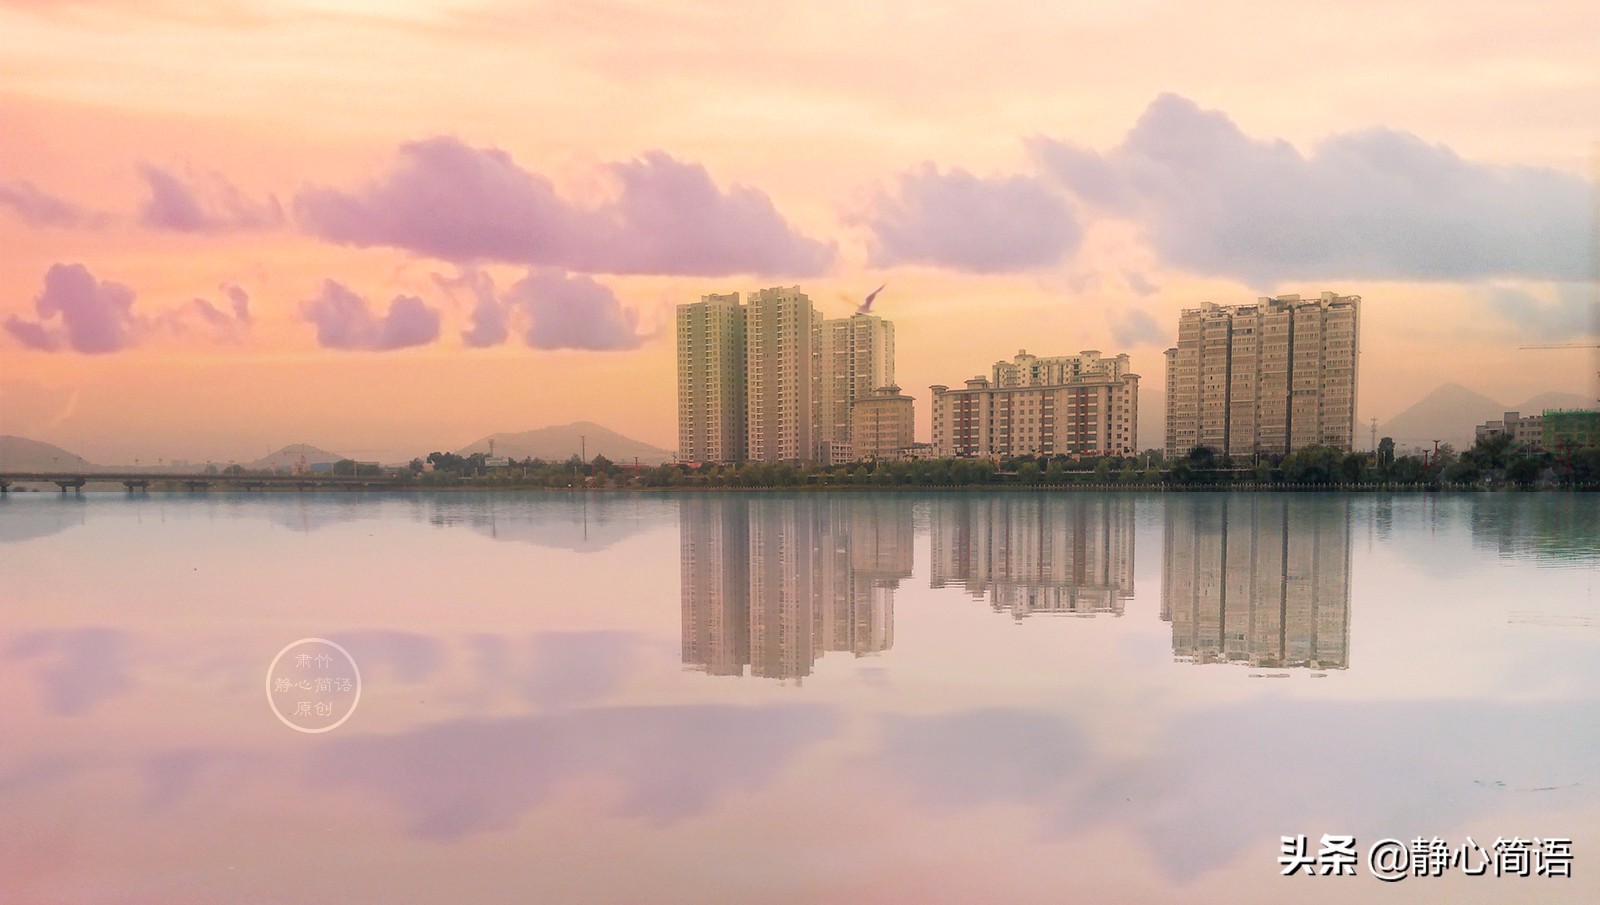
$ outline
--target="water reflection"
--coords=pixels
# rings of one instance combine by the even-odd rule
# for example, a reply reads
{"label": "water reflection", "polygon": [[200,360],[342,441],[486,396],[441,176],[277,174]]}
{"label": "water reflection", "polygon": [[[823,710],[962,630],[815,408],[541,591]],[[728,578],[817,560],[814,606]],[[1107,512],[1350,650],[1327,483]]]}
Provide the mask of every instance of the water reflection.
{"label": "water reflection", "polygon": [[1351,559],[1350,505],[1347,497],[1269,494],[1197,494],[1169,497],[1164,510],[1162,619],[1171,623],[1173,655],[1178,662],[1244,664],[1252,667],[1342,669],[1349,666]]}
{"label": "water reflection", "polygon": [[810,674],[817,659],[827,652],[849,652],[860,658],[886,651],[893,646],[894,595],[900,581],[912,575],[912,502],[903,495],[727,495],[689,496],[680,501],[681,537],[682,656],[684,664],[713,675],[743,675],[798,680]]}
{"label": "water reflection", "polygon": [[0,495],[0,544],[21,542],[48,537],[84,523],[86,514],[83,496],[78,494],[56,494],[46,503],[32,498],[25,502],[13,500],[13,491]]}
{"label": "water reflection", "polygon": [[1470,509],[1470,523],[1474,543],[1492,549],[1501,557],[1523,557],[1552,562],[1587,562],[1600,555],[1600,506],[1590,493],[1539,494],[1532,502],[1525,494],[1496,496],[1474,501]]}
{"label": "water reflection", "polygon": [[[0,902],[109,901],[302,901],[985,901],[999,899],[1110,901],[1267,902],[1307,893],[1276,883],[1279,834],[1337,832],[1360,837],[1575,835],[1600,824],[1600,639],[1592,557],[1583,498],[1547,494],[1354,496],[951,493],[372,496],[95,497],[68,506],[43,496],[0,506],[0,529],[12,529],[0,646]],[[345,645],[363,669],[362,709],[334,734],[307,737],[281,726],[262,699],[262,673],[284,642],[313,633]],[[1347,667],[1352,636],[1362,643],[1361,666],[1326,682],[1239,682],[1245,670],[1189,669],[1172,662],[1252,664],[1271,674]],[[1484,894],[1587,903],[1584,886],[1532,880]],[[1364,879],[1313,891],[1315,901],[1398,901],[1391,886]],[[1091,622],[1023,618],[1036,614],[1102,614]],[[770,677],[738,683],[703,674]]]}
{"label": "water reflection", "polygon": [[1003,494],[996,496],[961,495],[936,497],[930,504],[931,587],[962,586],[975,598],[987,597],[994,611],[1009,613],[1017,620],[1036,614],[1091,616],[1099,614],[1123,615],[1126,601],[1134,594],[1134,506],[1129,495],[1096,496]]}

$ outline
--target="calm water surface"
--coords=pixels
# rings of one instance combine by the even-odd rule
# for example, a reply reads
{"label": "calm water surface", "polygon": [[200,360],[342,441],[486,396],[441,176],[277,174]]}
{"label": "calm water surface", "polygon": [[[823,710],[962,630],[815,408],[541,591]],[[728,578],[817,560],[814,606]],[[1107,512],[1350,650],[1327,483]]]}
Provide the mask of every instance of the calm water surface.
{"label": "calm water surface", "polygon": [[[1575,495],[1424,496],[893,494],[827,495],[15,495],[0,502],[0,903],[790,902],[1600,902],[1600,503]],[[1411,877],[1280,877],[1281,836],[1385,838],[1571,837],[1573,878]],[[322,733],[297,732],[273,713],[323,701],[296,683],[322,666],[281,651],[305,637],[335,641],[359,667],[360,699],[344,724]]]}

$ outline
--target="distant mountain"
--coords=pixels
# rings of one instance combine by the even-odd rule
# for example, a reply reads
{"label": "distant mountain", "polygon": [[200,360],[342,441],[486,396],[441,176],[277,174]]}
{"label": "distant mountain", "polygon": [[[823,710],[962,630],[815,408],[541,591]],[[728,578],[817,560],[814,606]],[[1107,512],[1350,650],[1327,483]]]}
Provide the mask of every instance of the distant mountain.
{"label": "distant mountain", "polygon": [[1392,437],[1402,448],[1414,445],[1430,446],[1433,440],[1451,443],[1459,450],[1474,443],[1475,426],[1486,421],[1500,419],[1507,411],[1516,411],[1524,415],[1537,414],[1548,408],[1592,407],[1594,401],[1575,394],[1559,392],[1546,392],[1535,395],[1520,405],[1507,405],[1456,383],[1447,383],[1437,388],[1414,404],[1379,426],[1378,435]]}
{"label": "distant mountain", "polygon": [[1593,398],[1577,394],[1561,392],[1545,392],[1536,395],[1525,401],[1520,405],[1505,409],[1509,411],[1516,411],[1523,415],[1535,414],[1550,409],[1593,409],[1597,401]]}
{"label": "distant mountain", "polygon": [[99,471],[102,467],[91,463],[79,456],[54,445],[16,436],[0,435],[0,470],[48,472],[61,471]]}
{"label": "distant mountain", "polygon": [[244,463],[244,467],[251,470],[276,470],[281,469],[292,470],[303,454],[308,465],[331,464],[349,457],[307,444],[292,444],[252,462]]}
{"label": "distant mountain", "polygon": [[529,457],[551,461],[563,461],[583,450],[590,460],[599,454],[619,464],[632,464],[637,457],[639,463],[652,465],[672,461],[675,453],[625,436],[595,423],[580,421],[571,424],[547,427],[520,433],[497,433],[468,445],[457,451],[462,455],[489,452],[490,440],[494,441],[494,455],[520,460]]}

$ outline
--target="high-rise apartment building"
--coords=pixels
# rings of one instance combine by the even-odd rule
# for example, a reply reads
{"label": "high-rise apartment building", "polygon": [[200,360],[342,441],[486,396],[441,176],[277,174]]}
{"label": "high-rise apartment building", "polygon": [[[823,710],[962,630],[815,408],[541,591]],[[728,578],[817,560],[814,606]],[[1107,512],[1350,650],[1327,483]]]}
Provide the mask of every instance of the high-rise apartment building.
{"label": "high-rise apartment building", "polygon": [[679,459],[683,461],[737,462],[746,459],[746,387],[745,310],[737,293],[705,295],[700,302],[678,305],[676,315],[678,380]]}
{"label": "high-rise apartment building", "polygon": [[1256,304],[1222,306],[1211,303],[1181,312],[1177,346],[1167,350],[1166,455],[1180,458],[1199,445],[1227,455],[1283,454],[1310,445],[1328,445],[1350,452],[1353,444],[1358,351],[1360,297],[1325,292],[1315,300],[1293,295],[1260,298]]}
{"label": "high-rise apartment building", "polygon": [[849,460],[851,455],[852,408],[857,401],[868,398],[878,389],[894,384],[894,324],[876,315],[857,314],[852,317],[823,320],[819,336],[817,417],[816,424],[817,461],[828,465]]}
{"label": "high-rise apartment building", "polygon": [[851,456],[852,409],[856,401],[894,383],[894,324],[872,314],[824,320],[797,286],[763,289],[748,295],[743,305],[737,293],[704,296],[700,302],[678,305],[679,458],[685,461],[843,462]]}
{"label": "high-rise apartment building", "polygon": [[1132,373],[1127,354],[1103,359],[1097,350],[1087,350],[1076,356],[1042,359],[1020,352],[1013,361],[994,364],[993,379],[974,377],[961,390],[938,385],[932,387],[932,448],[935,456],[1102,455],[1131,455],[1137,452],[1138,375]]}
{"label": "high-rise apartment building", "polygon": [[745,361],[747,456],[755,461],[800,463],[812,460],[815,453],[815,404],[819,380],[818,340],[822,321],[808,297],[796,287],[765,288],[749,295],[745,311]]}

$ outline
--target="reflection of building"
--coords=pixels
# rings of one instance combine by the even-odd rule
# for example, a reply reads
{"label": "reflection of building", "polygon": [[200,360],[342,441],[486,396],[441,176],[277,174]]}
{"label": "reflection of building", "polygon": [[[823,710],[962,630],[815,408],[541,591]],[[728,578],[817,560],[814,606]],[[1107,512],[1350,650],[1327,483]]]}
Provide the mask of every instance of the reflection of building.
{"label": "reflection of building", "polygon": [[1036,455],[1134,454],[1138,451],[1136,434],[1139,376],[1131,372],[1128,355],[1102,359],[1098,351],[1088,350],[1074,356],[1041,359],[1021,351],[1012,362],[996,362],[992,379],[980,376],[966,381],[964,388],[932,386],[932,445],[934,455],[982,457]]}
{"label": "reflection of building", "polygon": [[824,652],[841,651],[865,657],[891,648],[893,641],[893,597],[899,581],[912,572],[912,526],[910,501],[899,496],[786,496],[765,494],[746,496],[685,496],[681,502],[683,662],[713,675],[750,675],[784,679],[805,677]]}
{"label": "reflection of building", "polygon": [[1202,494],[1172,497],[1167,500],[1163,569],[1162,619],[1171,622],[1174,659],[1196,663],[1234,662],[1260,667],[1346,668],[1349,660],[1350,580],[1349,502],[1345,499],[1253,494]]}
{"label": "reflection of building", "polygon": [[740,675],[749,660],[749,523],[747,503],[738,497],[706,496],[685,496],[680,503],[682,631],[682,655],[684,663],[692,663],[712,675]]}
{"label": "reflection of building", "polygon": [[942,495],[931,502],[931,585],[936,588],[952,584],[963,585],[973,597],[987,597],[995,612],[1009,612],[1016,620],[1032,614],[1092,615],[1104,612],[1120,616],[1133,592],[1134,540],[1132,499],[1126,496],[1038,495]]}
{"label": "reflection of building", "polygon": [[1323,292],[1319,299],[1302,299],[1297,295],[1260,298],[1256,304],[1221,306],[1211,303],[1181,312],[1177,346],[1167,350],[1167,409],[1165,451],[1169,459],[1183,456],[1198,445],[1233,456],[1287,452],[1311,445],[1328,445],[1347,451],[1352,448],[1358,352],[1359,297]]}
{"label": "reflection of building", "polygon": [[913,565],[913,531],[910,501],[897,496],[854,496],[823,498],[815,502],[816,518],[829,529],[820,534],[818,553],[822,563],[816,596],[822,610],[817,614],[821,651],[848,651],[860,657],[892,648],[894,594],[900,580],[911,577]]}

